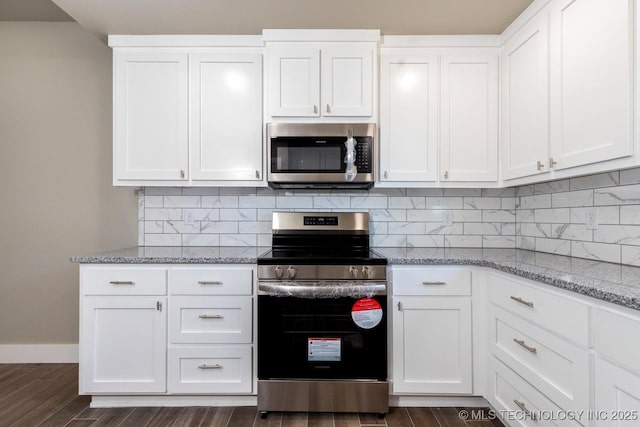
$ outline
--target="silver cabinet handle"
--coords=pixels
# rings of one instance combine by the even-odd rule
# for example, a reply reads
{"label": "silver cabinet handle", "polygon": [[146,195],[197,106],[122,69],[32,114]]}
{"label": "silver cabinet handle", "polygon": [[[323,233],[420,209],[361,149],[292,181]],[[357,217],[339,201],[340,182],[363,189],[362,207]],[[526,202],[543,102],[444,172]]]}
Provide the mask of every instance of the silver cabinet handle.
{"label": "silver cabinet handle", "polygon": [[398,301],[397,306],[398,311],[402,311],[402,304],[403,303],[399,302]]}
{"label": "silver cabinet handle", "polygon": [[260,179],[260,173],[257,169],[255,172],[255,177],[258,179]]}
{"label": "silver cabinet handle", "polygon": [[388,172],[386,171],[384,171],[383,175],[384,179],[388,179]]}
{"label": "silver cabinet handle", "polygon": [[516,338],[513,338],[513,341],[530,352],[535,354],[537,353],[537,349],[534,347],[528,346],[525,342],[524,340],[520,340]]}
{"label": "silver cabinet handle", "polygon": [[557,164],[557,161],[553,161],[555,160],[551,157],[549,159],[549,167],[550,169],[554,169]]}
{"label": "silver cabinet handle", "polygon": [[532,420],[536,420],[536,414],[529,410],[524,403],[514,399],[514,403],[528,416],[530,416]]}
{"label": "silver cabinet handle", "polygon": [[446,285],[446,282],[440,281],[424,281],[423,280],[422,285]]}
{"label": "silver cabinet handle", "polygon": [[221,281],[198,281],[198,284],[203,285],[221,285],[224,283]]}
{"label": "silver cabinet handle", "polygon": [[221,369],[222,367],[222,365],[218,364],[211,365],[205,364],[203,364],[198,366],[199,369]]}
{"label": "silver cabinet handle", "polygon": [[445,171],[444,174],[444,179],[449,179],[449,175],[448,171]]}
{"label": "silver cabinet handle", "polygon": [[156,308],[157,311],[162,311],[162,303],[159,301],[157,301]]}
{"label": "silver cabinet handle", "polygon": [[313,107],[313,113],[316,114],[318,113],[318,106],[314,104]]}
{"label": "silver cabinet handle", "polygon": [[185,172],[184,170],[180,170],[180,178],[185,178]]}
{"label": "silver cabinet handle", "polygon": [[327,113],[331,113],[331,106],[328,104],[327,103],[326,109]]}
{"label": "silver cabinet handle", "polygon": [[112,285],[134,285],[134,282],[132,281],[110,281],[109,283]]}
{"label": "silver cabinet handle", "polygon": [[520,297],[510,296],[511,299],[517,302],[532,308],[534,307],[534,303],[532,302],[526,301],[524,300]]}
{"label": "silver cabinet handle", "polygon": [[538,171],[540,171],[544,168],[544,164],[538,160],[536,166]]}
{"label": "silver cabinet handle", "polygon": [[216,314],[216,315],[201,314],[199,317],[201,319],[223,319],[224,317],[224,316]]}

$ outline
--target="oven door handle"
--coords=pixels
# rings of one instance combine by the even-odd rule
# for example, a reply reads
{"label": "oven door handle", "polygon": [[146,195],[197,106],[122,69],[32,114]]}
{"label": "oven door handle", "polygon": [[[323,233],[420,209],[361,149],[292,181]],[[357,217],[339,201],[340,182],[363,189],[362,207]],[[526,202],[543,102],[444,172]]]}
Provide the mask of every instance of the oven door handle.
{"label": "oven door handle", "polygon": [[303,298],[323,298],[354,297],[358,298],[379,295],[386,295],[386,282],[327,282],[311,282],[311,283],[287,281],[288,282],[269,282],[263,281],[258,283],[258,295],[275,296],[287,296]]}

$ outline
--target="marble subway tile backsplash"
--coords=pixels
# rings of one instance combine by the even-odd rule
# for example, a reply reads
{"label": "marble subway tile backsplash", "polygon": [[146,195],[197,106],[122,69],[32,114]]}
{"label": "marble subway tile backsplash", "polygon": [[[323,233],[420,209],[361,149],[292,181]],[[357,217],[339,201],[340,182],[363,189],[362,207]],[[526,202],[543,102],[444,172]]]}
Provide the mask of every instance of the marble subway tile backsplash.
{"label": "marble subway tile backsplash", "polygon": [[[369,211],[371,223],[371,245],[381,247],[515,247],[515,220],[516,216],[515,189],[375,189],[368,191],[293,191],[247,188],[146,188],[139,194],[139,245],[148,246],[271,246],[271,215],[273,211]],[[451,215],[451,225],[445,223],[445,217]]]}
{"label": "marble subway tile backsplash", "polygon": [[[371,223],[371,244],[375,247],[436,247],[519,248],[564,255],[640,266],[640,168],[631,169],[504,189],[375,189],[368,191],[290,191],[261,188],[146,188],[139,193],[139,244],[146,246],[271,246],[271,216],[273,211],[369,211]],[[597,229],[587,228],[587,213],[595,213]],[[451,216],[452,224],[446,224],[445,218]]]}
{"label": "marble subway tile backsplash", "polygon": [[[516,187],[516,247],[520,248],[590,259],[640,266],[640,168],[591,175],[539,184]],[[594,213],[597,224],[597,229],[587,228],[587,213]]]}

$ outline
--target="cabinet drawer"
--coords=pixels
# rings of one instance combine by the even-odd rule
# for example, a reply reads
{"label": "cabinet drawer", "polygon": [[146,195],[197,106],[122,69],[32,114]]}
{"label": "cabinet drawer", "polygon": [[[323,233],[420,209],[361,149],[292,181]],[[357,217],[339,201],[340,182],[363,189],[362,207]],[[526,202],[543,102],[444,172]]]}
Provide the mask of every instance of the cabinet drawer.
{"label": "cabinet drawer", "polygon": [[[551,418],[559,418],[560,408],[542,394],[531,385],[502,363],[494,358],[490,357],[489,399],[496,409],[501,412],[505,422],[512,426],[548,426],[577,427],[581,425],[572,420],[564,419],[547,419]],[[541,418],[541,413],[547,416]],[[555,413],[556,417],[549,417]]]}
{"label": "cabinet drawer", "polygon": [[594,312],[593,324],[594,336],[594,347],[597,352],[639,373],[640,373],[640,347],[637,340],[640,335],[640,319],[636,317],[632,317],[601,309],[596,309]]}
{"label": "cabinet drawer", "polygon": [[166,295],[166,269],[162,268],[130,267],[88,267],[82,266],[81,271],[82,294],[87,295]]}
{"label": "cabinet drawer", "polygon": [[253,292],[253,269],[248,267],[236,266],[231,267],[219,266],[220,267],[182,268],[173,268],[169,270],[169,293],[175,295],[251,295]]}
{"label": "cabinet drawer", "polygon": [[565,337],[584,347],[589,347],[589,306],[578,301],[532,287],[520,280],[516,280],[494,273],[487,273],[488,297],[490,302],[504,308],[557,334]]}
{"label": "cabinet drawer", "polygon": [[252,343],[252,297],[216,296],[171,296],[169,304],[169,342],[174,343]]}
{"label": "cabinet drawer", "polygon": [[471,270],[456,268],[401,267],[392,269],[392,283],[394,295],[471,295]]}
{"label": "cabinet drawer", "polygon": [[493,306],[490,310],[490,352],[515,371],[559,406],[566,410],[589,409],[589,379],[590,353],[498,307]]}
{"label": "cabinet drawer", "polygon": [[247,394],[252,392],[252,346],[233,346],[168,348],[168,379],[167,388],[169,393],[196,394]]}

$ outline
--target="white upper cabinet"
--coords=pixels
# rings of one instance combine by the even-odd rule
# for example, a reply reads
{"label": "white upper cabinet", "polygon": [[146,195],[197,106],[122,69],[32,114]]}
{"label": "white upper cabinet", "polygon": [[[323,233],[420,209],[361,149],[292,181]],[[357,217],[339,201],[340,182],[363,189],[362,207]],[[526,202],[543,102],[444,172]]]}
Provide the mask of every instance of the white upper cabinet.
{"label": "white upper cabinet", "polygon": [[495,182],[498,178],[498,54],[448,54],[441,57],[441,99],[440,120],[441,140],[440,151],[441,179],[445,182],[449,181],[464,182]]}
{"label": "white upper cabinet", "polygon": [[[433,39],[420,37],[403,37],[398,40],[390,36],[385,41],[390,47],[383,47],[381,55],[380,112],[380,179],[383,184],[408,186],[459,185],[496,185],[498,180],[498,51],[496,47],[470,48],[440,48],[395,46],[396,43],[429,44]],[[468,42],[468,38],[451,38],[451,44]]]}
{"label": "white upper cabinet", "polygon": [[270,112],[272,116],[307,117],[318,117],[320,105],[320,49],[301,47],[274,47],[269,50],[270,102]]}
{"label": "white upper cabinet", "polygon": [[191,54],[189,59],[190,75],[191,157],[191,179],[196,180],[235,181],[261,181],[263,160],[262,141],[262,54],[240,54],[228,53],[204,54]]}
{"label": "white upper cabinet", "polygon": [[433,182],[437,181],[438,95],[438,59],[436,55],[422,54],[403,54],[381,54],[380,131],[380,164],[383,181],[414,181]]}
{"label": "white upper cabinet", "polygon": [[547,11],[543,11],[523,28],[502,47],[502,138],[504,150],[503,175],[505,179],[517,178],[541,173],[548,174],[549,140],[549,16]]}
{"label": "white upper cabinet", "polygon": [[135,186],[255,186],[266,185],[263,176],[263,98],[262,41],[256,36],[109,36],[109,45],[114,49],[114,185]]}
{"label": "white upper cabinet", "polygon": [[161,180],[180,181],[188,179],[188,94],[187,55],[179,53],[153,52],[116,52],[114,54],[114,185],[129,180]]}
{"label": "white upper cabinet", "polygon": [[321,83],[322,103],[321,108],[323,116],[373,116],[373,53],[374,49],[370,46],[334,46],[322,49],[321,54]]}
{"label": "white upper cabinet", "polygon": [[364,46],[348,44],[346,46],[334,45],[323,47],[278,46],[269,48],[270,115],[274,117],[367,117],[373,115],[373,68],[374,48],[368,44]]}
{"label": "white upper cabinet", "polygon": [[551,97],[551,144],[554,169],[563,169],[633,155],[633,74],[634,0],[559,0],[552,3],[551,24]]}

